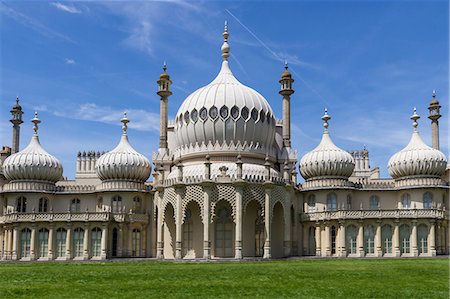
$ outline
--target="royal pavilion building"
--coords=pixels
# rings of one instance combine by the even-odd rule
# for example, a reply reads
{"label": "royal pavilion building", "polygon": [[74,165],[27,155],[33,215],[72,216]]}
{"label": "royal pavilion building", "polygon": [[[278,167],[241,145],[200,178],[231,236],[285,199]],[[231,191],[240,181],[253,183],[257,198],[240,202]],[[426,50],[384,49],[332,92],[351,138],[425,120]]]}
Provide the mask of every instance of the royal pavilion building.
{"label": "royal pavilion building", "polygon": [[[277,119],[268,101],[257,91],[240,83],[233,74],[229,64],[230,48],[228,42],[229,33],[225,25],[221,67],[218,75],[207,85],[198,89],[186,98],[179,108],[174,120],[167,118],[172,83],[165,67],[157,83],[160,100],[160,143],[150,159],[133,149],[127,135],[128,115],[122,117],[122,132],[117,132],[118,146],[109,152],[83,151],[77,154],[75,180],[64,178],[62,163],[42,147],[39,138],[40,119],[36,113],[32,120],[34,133],[27,147],[19,150],[20,130],[24,113],[18,99],[11,110],[12,145],[3,147],[0,156],[0,259],[6,260],[90,260],[129,257],[149,257],[161,259],[276,258],[296,256],[344,257],[391,257],[432,256],[449,253],[449,168],[446,156],[439,149],[439,130],[440,106],[434,92],[429,108],[432,130],[432,147],[425,144],[419,133],[419,115],[413,110],[411,141],[391,157],[388,164],[389,178],[380,178],[380,169],[371,167],[367,149],[347,152],[333,143],[331,118],[326,109],[322,117],[324,130],[320,144],[298,160],[297,153],[291,144],[290,96],[294,93],[292,76],[286,66],[279,82],[282,107],[282,119]],[[299,172],[305,181],[297,184]]]}

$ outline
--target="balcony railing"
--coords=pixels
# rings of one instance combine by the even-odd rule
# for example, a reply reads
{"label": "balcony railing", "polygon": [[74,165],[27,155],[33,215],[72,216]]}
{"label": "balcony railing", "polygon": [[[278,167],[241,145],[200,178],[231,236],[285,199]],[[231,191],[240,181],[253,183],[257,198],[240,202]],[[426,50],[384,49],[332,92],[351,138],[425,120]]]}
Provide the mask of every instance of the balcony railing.
{"label": "balcony railing", "polygon": [[5,214],[0,217],[0,224],[28,222],[78,222],[90,222],[94,221],[101,222],[107,222],[111,221],[116,222],[138,222],[147,223],[149,220],[149,214],[125,213],[114,213],[106,211],[102,212],[62,212],[30,213],[17,213],[17,212]]}

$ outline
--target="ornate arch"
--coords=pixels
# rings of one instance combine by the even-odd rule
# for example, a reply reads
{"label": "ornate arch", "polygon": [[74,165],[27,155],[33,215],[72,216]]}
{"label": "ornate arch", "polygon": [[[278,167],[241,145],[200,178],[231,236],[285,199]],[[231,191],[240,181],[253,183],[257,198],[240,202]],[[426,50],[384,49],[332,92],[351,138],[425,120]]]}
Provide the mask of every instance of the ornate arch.
{"label": "ornate arch", "polygon": [[212,223],[216,216],[216,206],[218,202],[223,200],[228,202],[232,209],[232,216],[234,223],[236,220],[236,199],[235,201],[236,194],[236,190],[234,186],[227,184],[218,184],[211,188],[211,194],[210,198],[211,208],[210,222]]}
{"label": "ornate arch", "polygon": [[186,215],[186,209],[190,202],[194,202],[198,204],[200,211],[200,216],[202,220],[203,223],[204,221],[204,205],[203,201],[204,193],[203,188],[199,185],[188,185],[187,187],[186,185],[185,195],[182,199],[182,223],[184,223]]}

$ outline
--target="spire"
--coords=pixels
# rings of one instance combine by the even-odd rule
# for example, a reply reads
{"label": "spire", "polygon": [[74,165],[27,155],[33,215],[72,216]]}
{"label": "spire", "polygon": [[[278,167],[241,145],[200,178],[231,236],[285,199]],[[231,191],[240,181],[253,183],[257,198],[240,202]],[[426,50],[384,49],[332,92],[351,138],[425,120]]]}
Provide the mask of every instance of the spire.
{"label": "spire", "polygon": [[129,123],[130,122],[127,117],[127,113],[125,112],[124,111],[123,118],[122,117],[121,121],[123,125],[122,124],[123,135],[127,135],[127,123]]}
{"label": "spire", "polygon": [[324,133],[328,134],[328,125],[329,127],[328,121],[332,118],[328,115],[327,110],[327,108],[325,108],[324,114],[321,118],[324,122],[323,127],[324,125]]}
{"label": "spire", "polygon": [[413,114],[410,118],[412,121],[413,119],[413,124],[414,132],[415,132],[419,131],[417,130],[418,124],[417,120],[421,118],[420,117],[417,113],[416,109],[414,106]]}
{"label": "spire", "polygon": [[432,98],[435,99],[436,97],[436,90],[433,89],[432,94]]}
{"label": "spire", "polygon": [[286,72],[288,69],[288,63],[286,59],[285,60],[285,67],[284,65]]}
{"label": "spire", "polygon": [[228,42],[228,37],[229,37],[227,21],[225,21],[224,30],[223,34],[224,42],[221,48],[223,60],[226,61],[228,61],[228,57],[230,56],[230,48]]}
{"label": "spire", "polygon": [[38,114],[39,113],[35,112],[35,117],[30,121],[33,123],[34,123],[33,129],[34,131],[34,136],[38,136],[38,124],[42,122],[41,121],[38,117]]}
{"label": "spire", "polygon": [[428,117],[431,121],[432,131],[432,147],[439,150],[440,146],[439,145],[439,120],[441,117],[440,110],[441,106],[437,98],[436,97],[436,92],[434,89],[432,93],[432,98],[430,102],[428,107],[429,113]]}

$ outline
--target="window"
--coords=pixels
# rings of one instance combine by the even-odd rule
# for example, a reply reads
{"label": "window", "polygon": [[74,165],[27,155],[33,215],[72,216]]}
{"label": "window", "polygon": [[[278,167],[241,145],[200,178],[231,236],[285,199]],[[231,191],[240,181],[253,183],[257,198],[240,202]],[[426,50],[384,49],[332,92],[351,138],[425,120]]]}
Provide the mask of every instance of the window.
{"label": "window", "polygon": [[265,119],[265,114],[263,110],[261,110],[260,113],[260,119],[261,123],[264,123]]}
{"label": "window", "polygon": [[224,105],[224,107],[223,105],[220,109],[220,114],[221,118],[226,119],[228,117],[229,113],[228,107]]}
{"label": "window", "polygon": [[92,229],[91,234],[91,255],[94,257],[99,257],[101,254],[101,244],[102,232],[100,228],[96,227]]}
{"label": "window", "polygon": [[270,126],[271,121],[271,117],[269,112],[268,111],[267,115],[266,119],[267,117],[267,122]]}
{"label": "window", "polygon": [[58,228],[56,232],[56,256],[57,258],[64,257],[66,253],[66,241],[67,231],[63,228]]}
{"label": "window", "polygon": [[402,205],[403,209],[410,209],[411,207],[411,203],[410,194],[406,193],[404,195],[403,193],[402,200]]}
{"label": "window", "polygon": [[423,254],[428,253],[428,227],[424,224],[420,224],[417,228],[419,254]]}
{"label": "window", "polygon": [[378,209],[379,207],[379,200],[378,196],[374,195],[373,194],[370,198],[370,208],[371,210]]}
{"label": "window", "polygon": [[135,213],[139,213],[143,212],[141,210],[141,199],[138,197],[134,197],[133,200],[133,210]]}
{"label": "window", "polygon": [[237,106],[233,106],[231,109],[231,116],[235,121],[239,116],[239,108]]}
{"label": "window", "polygon": [[327,210],[330,211],[336,211],[337,209],[337,197],[335,193],[329,193],[327,196]]}
{"label": "window", "polygon": [[112,205],[111,203],[112,208],[112,212],[115,213],[120,213],[122,210],[122,198],[119,196],[114,196],[112,199]]}
{"label": "window", "polygon": [[198,120],[198,111],[196,109],[193,109],[192,113],[191,111],[191,118],[194,123],[196,123]]}
{"label": "window", "polygon": [[17,199],[16,208],[16,212],[23,213],[27,212],[26,211],[27,204],[27,200],[26,198],[22,196]]}
{"label": "window", "polygon": [[357,252],[357,228],[353,225],[349,225],[346,229],[346,248],[349,254],[356,254]]}
{"label": "window", "polygon": [[249,115],[249,109],[247,107],[243,107],[241,111],[242,118],[246,121],[247,119],[248,121]]}
{"label": "window", "polygon": [[423,208],[426,209],[430,209],[432,208],[433,200],[433,194],[430,192],[425,192],[423,196]]}
{"label": "window", "polygon": [[38,239],[38,257],[40,258],[47,257],[48,255],[48,242],[49,232],[47,229],[43,228],[39,230]]}
{"label": "window", "polygon": [[399,229],[400,231],[400,250],[402,254],[409,254],[410,252],[410,229],[408,225],[404,224],[402,225],[401,225]]}
{"label": "window", "polygon": [[392,254],[392,228],[390,225],[386,224],[384,225],[383,225],[381,230],[382,238],[382,250],[384,254]]}
{"label": "window", "polygon": [[200,114],[200,118],[202,121],[206,121],[207,117],[207,110],[204,106],[203,108],[201,108],[199,112]]}
{"label": "window", "polygon": [[24,228],[21,232],[21,257],[28,257],[30,256],[31,240],[31,230],[28,228]]}
{"label": "window", "polygon": [[352,209],[352,199],[351,195],[347,195],[347,209],[350,210]]}
{"label": "window", "polygon": [[73,238],[74,253],[74,257],[82,257],[83,255],[84,234],[84,229],[80,228],[76,228],[74,231]]}
{"label": "window", "polygon": [[364,228],[364,247],[366,254],[374,254],[374,238],[375,234],[374,231],[374,227],[371,225],[366,225]]}
{"label": "window", "polygon": [[39,204],[38,211],[41,212],[48,212],[48,199],[46,198],[40,198],[39,200]]}
{"label": "window", "polygon": [[136,257],[139,256],[140,256],[141,244],[141,233],[139,229],[133,229],[132,236],[132,256]]}
{"label": "window", "polygon": [[190,115],[188,111],[187,111],[184,115],[184,119],[187,125],[188,123],[189,125]]}
{"label": "window", "polygon": [[259,257],[263,256],[264,250],[265,236],[265,232],[264,217],[263,217],[261,208],[257,208],[259,209],[256,211],[255,228],[255,256]]}
{"label": "window", "polygon": [[331,228],[331,254],[336,254],[336,228],[337,227],[333,226]]}
{"label": "window", "polygon": [[311,255],[315,255],[316,251],[315,231],[315,227],[311,226],[310,225],[308,232],[308,254]]}
{"label": "window", "polygon": [[315,196],[316,195],[312,194],[310,195],[309,195],[307,204],[308,206],[307,211],[310,212],[315,212],[316,210],[316,203]]}
{"label": "window", "polygon": [[74,199],[72,199],[70,208],[70,212],[75,213],[79,213],[81,211],[80,206],[80,199],[76,198]]}
{"label": "window", "polygon": [[258,118],[259,113],[258,112],[254,107],[251,112],[251,117],[255,122],[259,119]]}
{"label": "window", "polygon": [[192,210],[188,208],[185,213],[185,220],[183,224],[183,244],[182,242],[183,250],[183,256],[185,256],[191,250],[193,250],[193,231],[194,231],[193,227]]}
{"label": "window", "polygon": [[232,257],[234,253],[233,246],[234,242],[233,235],[233,230],[234,224],[231,217],[231,210],[227,207],[223,207],[218,210],[217,219],[215,225],[215,256],[220,257]]}
{"label": "window", "polygon": [[214,106],[212,106],[209,111],[209,115],[211,118],[211,119],[215,120],[218,116],[218,112],[216,107]]}

